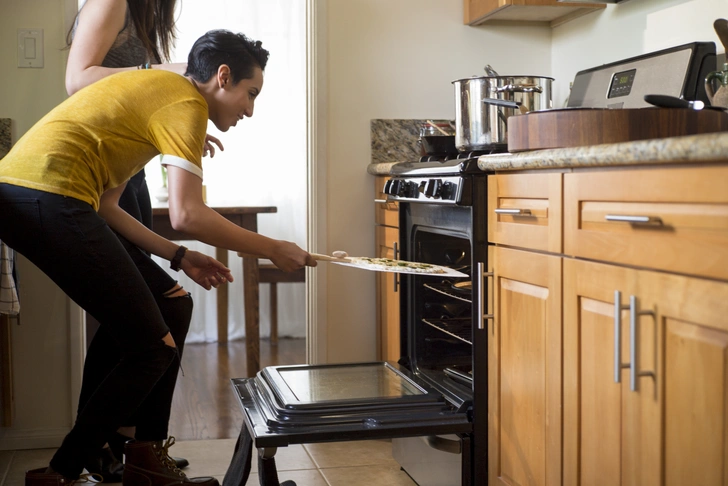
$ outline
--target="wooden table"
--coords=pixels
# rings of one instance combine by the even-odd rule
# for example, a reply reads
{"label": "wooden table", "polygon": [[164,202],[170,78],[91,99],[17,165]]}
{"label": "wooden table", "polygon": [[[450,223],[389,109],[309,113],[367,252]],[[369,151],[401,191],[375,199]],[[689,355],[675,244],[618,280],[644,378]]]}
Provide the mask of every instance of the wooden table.
{"label": "wooden table", "polygon": [[[247,377],[253,377],[260,370],[259,332],[259,266],[257,257],[245,256],[243,260],[243,282],[246,343]],[[257,232],[257,214],[262,213],[277,213],[277,208],[273,206],[257,207],[237,206],[239,207],[213,207],[213,209],[230,221],[247,230]],[[173,229],[169,219],[169,211],[167,207],[153,208],[153,230],[158,234],[170,240],[193,240],[195,239]],[[217,315],[218,341],[225,344],[228,340],[228,285],[222,285],[217,290]],[[216,248],[216,259],[228,266],[228,250]]]}

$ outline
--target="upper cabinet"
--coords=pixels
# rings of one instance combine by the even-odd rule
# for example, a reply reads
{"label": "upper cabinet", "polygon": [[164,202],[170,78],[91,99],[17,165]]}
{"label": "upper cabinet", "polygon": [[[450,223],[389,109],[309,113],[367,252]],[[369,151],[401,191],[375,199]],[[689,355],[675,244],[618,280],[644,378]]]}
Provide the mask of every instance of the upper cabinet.
{"label": "upper cabinet", "polygon": [[547,23],[554,27],[568,21],[599,9],[604,9],[607,5],[596,3],[574,3],[558,2],[554,0],[464,0],[464,23],[470,25],[478,25],[490,21],[510,21]]}

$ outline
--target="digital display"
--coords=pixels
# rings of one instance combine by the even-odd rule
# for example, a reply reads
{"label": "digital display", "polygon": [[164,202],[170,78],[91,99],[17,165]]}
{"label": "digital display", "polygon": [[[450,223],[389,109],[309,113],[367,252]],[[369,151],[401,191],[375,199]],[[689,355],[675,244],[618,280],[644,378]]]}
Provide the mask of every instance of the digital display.
{"label": "digital display", "polygon": [[630,95],[636,72],[636,68],[631,70],[613,74],[609,92],[608,98],[613,98]]}

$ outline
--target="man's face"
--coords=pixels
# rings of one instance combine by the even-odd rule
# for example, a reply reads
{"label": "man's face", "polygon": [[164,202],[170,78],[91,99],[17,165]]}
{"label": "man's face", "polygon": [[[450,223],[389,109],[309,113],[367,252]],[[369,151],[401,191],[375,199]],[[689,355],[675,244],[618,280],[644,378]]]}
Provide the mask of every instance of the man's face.
{"label": "man's face", "polygon": [[215,125],[220,131],[225,132],[231,127],[236,126],[237,122],[245,117],[252,117],[254,109],[255,100],[262,88],[263,82],[263,72],[259,67],[255,67],[252,78],[239,81],[235,86],[229,80],[225,82],[215,97],[216,105],[214,115],[211,119]]}

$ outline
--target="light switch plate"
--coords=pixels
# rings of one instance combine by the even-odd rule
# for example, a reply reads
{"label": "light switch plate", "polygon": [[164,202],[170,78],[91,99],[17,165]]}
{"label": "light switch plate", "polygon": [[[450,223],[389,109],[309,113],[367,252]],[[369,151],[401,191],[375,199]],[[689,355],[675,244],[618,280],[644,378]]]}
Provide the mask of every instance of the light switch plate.
{"label": "light switch plate", "polygon": [[18,67],[25,68],[43,68],[44,64],[43,33],[43,29],[18,29]]}

